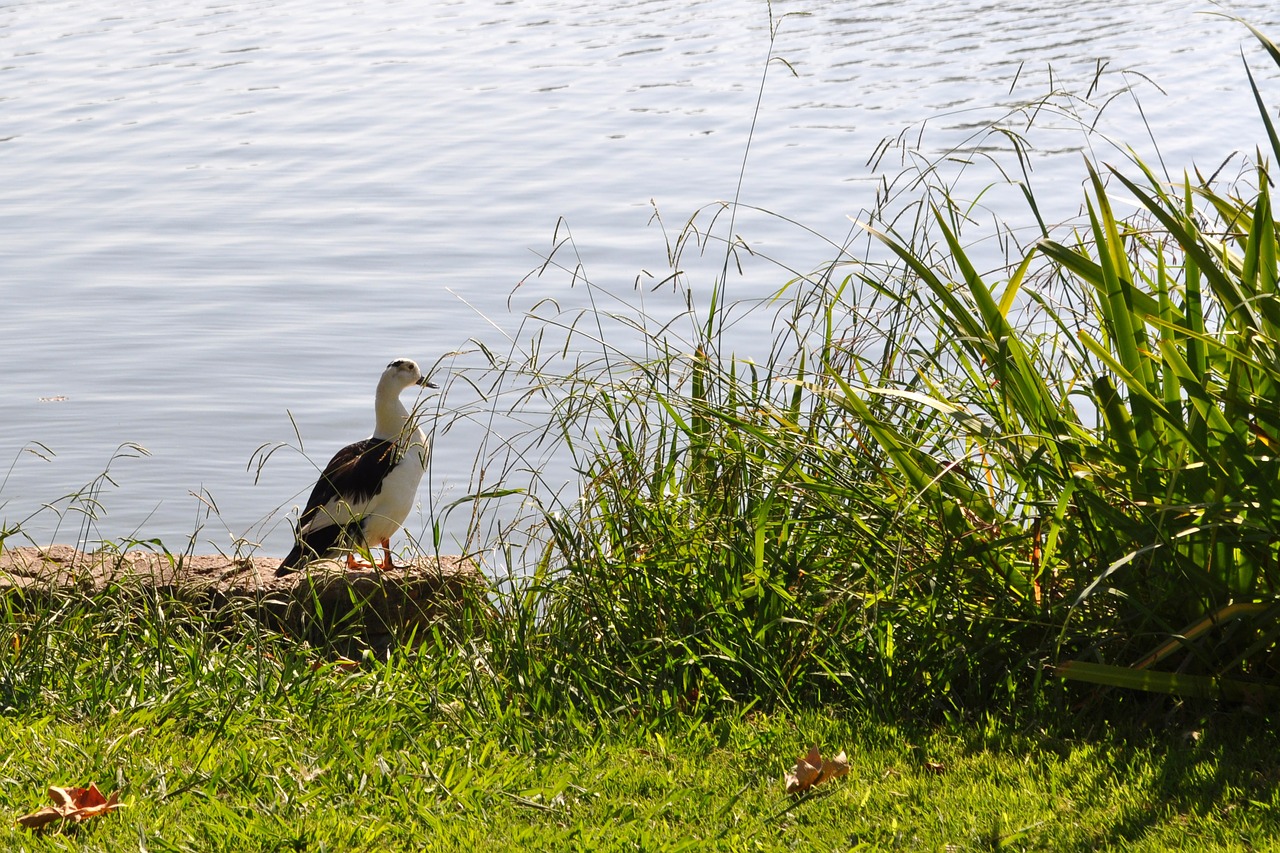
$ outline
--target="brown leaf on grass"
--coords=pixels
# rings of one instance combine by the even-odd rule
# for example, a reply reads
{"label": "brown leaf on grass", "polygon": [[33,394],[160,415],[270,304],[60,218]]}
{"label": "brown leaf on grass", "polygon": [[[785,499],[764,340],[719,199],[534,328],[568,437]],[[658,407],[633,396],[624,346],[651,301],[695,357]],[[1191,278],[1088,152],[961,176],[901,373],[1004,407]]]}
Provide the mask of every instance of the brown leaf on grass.
{"label": "brown leaf on grass", "polygon": [[798,793],[809,789],[821,771],[821,760],[818,748],[815,744],[809,751],[807,755],[799,758],[795,766],[785,777],[787,793]]}
{"label": "brown leaf on grass", "polygon": [[35,812],[17,818],[17,823],[27,829],[38,830],[43,828],[53,821],[60,820],[64,817],[60,810],[51,806],[47,806]]}
{"label": "brown leaf on grass", "polygon": [[846,753],[842,750],[835,758],[822,759],[818,748],[815,744],[805,756],[799,758],[795,766],[785,777],[787,794],[803,793],[831,779],[846,776],[850,768]]}
{"label": "brown leaf on grass", "polygon": [[118,806],[118,792],[113,792],[109,797],[102,794],[92,781],[88,788],[80,788],[60,789],[68,794],[73,805],[73,809],[67,814],[68,819],[75,821],[81,821],[116,810]]}
{"label": "brown leaf on grass", "polygon": [[823,762],[822,769],[818,779],[814,782],[815,786],[832,779],[844,777],[849,774],[849,760],[844,750],[832,758],[827,759]]}
{"label": "brown leaf on grass", "polygon": [[92,781],[87,788],[75,787],[59,787],[53,786],[48,789],[48,795],[54,804],[18,818],[17,823],[25,828],[38,830],[57,820],[80,822],[116,810],[119,806],[117,799],[118,793],[114,792],[107,798],[100,791]]}

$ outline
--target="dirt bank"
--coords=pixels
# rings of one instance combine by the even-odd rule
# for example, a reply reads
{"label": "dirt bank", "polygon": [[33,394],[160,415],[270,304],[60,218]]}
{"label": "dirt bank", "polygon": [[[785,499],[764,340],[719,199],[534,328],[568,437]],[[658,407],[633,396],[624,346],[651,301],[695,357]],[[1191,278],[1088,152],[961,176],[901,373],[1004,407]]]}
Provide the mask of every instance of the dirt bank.
{"label": "dirt bank", "polygon": [[303,572],[277,578],[278,559],[266,557],[233,558],[221,555],[169,555],[144,550],[84,552],[63,544],[46,548],[22,547],[0,551],[0,595],[17,595],[34,602],[56,595],[100,593],[109,589],[153,591],[199,603],[216,613],[230,607],[249,609],[273,628],[319,641],[339,632],[355,637],[376,648],[385,648],[400,638],[419,635],[432,624],[455,614],[466,600],[481,600],[488,586],[473,562],[457,556],[420,557],[385,572],[375,569],[348,570],[342,561],[318,561]]}

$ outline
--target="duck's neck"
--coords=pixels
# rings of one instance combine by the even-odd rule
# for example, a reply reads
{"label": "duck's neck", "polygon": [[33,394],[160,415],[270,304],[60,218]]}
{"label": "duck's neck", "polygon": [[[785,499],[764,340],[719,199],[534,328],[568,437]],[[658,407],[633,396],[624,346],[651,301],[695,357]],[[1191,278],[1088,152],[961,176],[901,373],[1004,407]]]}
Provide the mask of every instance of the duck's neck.
{"label": "duck's neck", "polygon": [[395,384],[383,382],[378,385],[375,398],[375,428],[373,437],[378,439],[399,438],[403,433],[410,415],[400,400],[400,394],[403,388]]}

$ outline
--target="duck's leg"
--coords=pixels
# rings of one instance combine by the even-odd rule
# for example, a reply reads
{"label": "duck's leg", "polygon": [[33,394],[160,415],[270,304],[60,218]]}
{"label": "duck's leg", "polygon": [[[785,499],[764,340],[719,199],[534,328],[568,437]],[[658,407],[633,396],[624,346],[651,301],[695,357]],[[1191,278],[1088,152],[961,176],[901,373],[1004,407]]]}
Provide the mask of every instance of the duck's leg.
{"label": "duck's leg", "polygon": [[[347,525],[345,532],[344,544],[351,548],[347,553],[347,570],[368,569],[373,567],[371,549],[366,550],[369,546],[361,547],[365,542],[363,530],[365,519],[357,519]],[[369,562],[360,558],[361,553],[370,554]]]}
{"label": "duck's leg", "polygon": [[391,555],[389,538],[384,538],[380,543],[383,550],[384,558],[381,567],[382,571],[389,571],[394,568]]}

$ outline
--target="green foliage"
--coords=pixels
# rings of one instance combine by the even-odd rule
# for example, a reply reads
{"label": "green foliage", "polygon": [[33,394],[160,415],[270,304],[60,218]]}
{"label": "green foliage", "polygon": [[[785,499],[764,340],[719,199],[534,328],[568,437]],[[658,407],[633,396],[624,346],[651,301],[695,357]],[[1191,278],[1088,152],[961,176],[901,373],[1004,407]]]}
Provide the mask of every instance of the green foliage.
{"label": "green foliage", "polygon": [[[553,715],[530,715],[475,655],[480,646],[437,633],[380,661],[365,657],[355,669],[339,667],[323,652],[267,631],[237,612],[212,614],[171,598],[116,589],[91,597],[14,604],[0,628],[0,671],[10,688],[0,720],[0,812],[13,817],[41,806],[47,786],[94,782],[124,802],[119,812],[39,836],[8,821],[0,829],[0,846],[13,850],[168,851],[463,849],[649,850],[936,849],[1259,849],[1280,835],[1280,797],[1274,784],[1276,736],[1262,720],[1239,714],[1153,736],[1145,722],[1089,733],[1066,726],[1018,731],[1006,726],[898,727],[817,713],[722,715],[714,723],[679,713],[594,718],[566,704]],[[782,775],[811,744],[850,755],[850,774],[798,799],[785,793]]]}
{"label": "green foliage", "polygon": [[[1006,602],[1030,600],[1033,580],[995,544],[1008,535],[1000,500],[957,463],[925,449],[949,424],[918,410],[921,401],[955,416],[957,407],[917,392],[873,387],[865,377],[873,367],[839,332],[853,278],[845,278],[789,306],[796,337],[782,337],[765,362],[712,359],[713,341],[703,338],[674,347],[668,323],[658,324],[645,349],[657,357],[630,362],[611,352],[597,372],[578,369],[565,384],[539,383],[554,399],[584,484],[580,501],[544,514],[547,551],[526,589],[541,617],[539,637],[548,666],[538,672],[551,693],[588,700],[602,710],[638,703],[680,708],[837,702],[897,713],[937,714],[1012,688],[1008,651],[1034,682],[1036,662],[1017,659],[1015,635],[1030,631],[1038,655],[1049,626],[1032,621],[1020,626]],[[973,637],[987,637],[987,654],[975,657]],[[521,368],[546,377],[541,364]]]}
{"label": "green foliage", "polygon": [[[865,226],[890,255],[878,261],[844,252],[820,272],[794,280],[774,297],[776,335],[764,357],[726,353],[736,314],[721,280],[700,317],[681,255],[692,242],[705,249],[712,229],[690,222],[675,243],[668,278],[685,308],[675,319],[628,315],[624,321],[642,357],[611,347],[598,310],[589,336],[558,314],[534,321],[566,331],[561,353],[601,350],[596,361],[578,359],[566,378],[537,356],[504,367],[535,378],[582,480],[581,500],[567,505],[546,501],[539,568],[523,586],[545,695],[589,703],[601,712],[636,704],[705,709],[833,702],[896,716],[1025,710],[1060,696],[1046,667],[1077,657],[1109,665],[1176,666],[1217,680],[1274,681],[1280,625],[1275,619],[1280,430],[1276,230],[1265,162],[1259,157],[1254,190],[1239,182],[1224,190],[1198,176],[1170,186],[1138,162],[1139,179],[1092,167],[1082,222],[1068,240],[1055,233],[1011,254],[995,275],[983,273],[963,235],[972,211],[944,188],[928,189],[927,211],[904,236],[887,222]],[[1120,219],[1111,198],[1121,191],[1136,201],[1138,213]],[[1185,637],[1176,654],[1146,655],[1171,635]],[[1260,604],[1224,622],[1214,615],[1243,600]],[[692,331],[686,341],[673,334],[683,317]],[[574,280],[595,290],[576,261]],[[746,246],[727,243],[726,260]]]}

